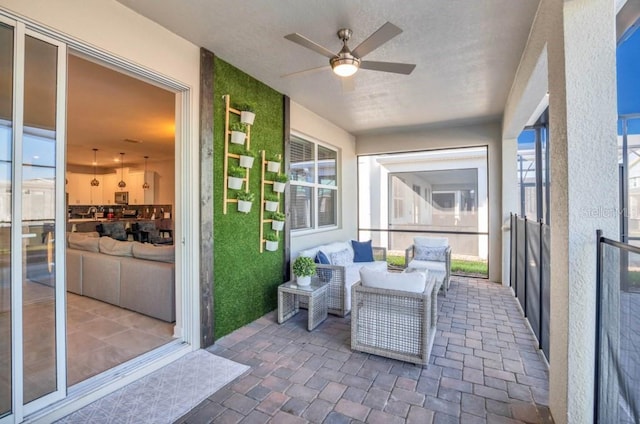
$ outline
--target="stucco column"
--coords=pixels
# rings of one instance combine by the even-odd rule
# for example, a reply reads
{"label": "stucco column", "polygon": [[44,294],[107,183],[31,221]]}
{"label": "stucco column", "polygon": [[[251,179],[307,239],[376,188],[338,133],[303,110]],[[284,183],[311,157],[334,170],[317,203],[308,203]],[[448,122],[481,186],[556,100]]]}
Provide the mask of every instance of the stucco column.
{"label": "stucco column", "polygon": [[510,261],[511,235],[509,227],[510,223],[510,213],[518,212],[518,201],[519,195],[518,188],[517,157],[517,139],[503,139],[502,144],[502,284],[506,286],[510,285]]}
{"label": "stucco column", "polygon": [[551,297],[550,408],[556,423],[591,423],[593,414],[596,254],[596,229],[603,229],[605,235],[616,239],[618,232],[618,216],[614,212],[618,206],[618,186],[617,169],[615,55],[616,49],[614,0],[576,0],[570,1],[544,0],[549,11],[546,23],[549,36],[547,40],[550,101],[551,213]]}

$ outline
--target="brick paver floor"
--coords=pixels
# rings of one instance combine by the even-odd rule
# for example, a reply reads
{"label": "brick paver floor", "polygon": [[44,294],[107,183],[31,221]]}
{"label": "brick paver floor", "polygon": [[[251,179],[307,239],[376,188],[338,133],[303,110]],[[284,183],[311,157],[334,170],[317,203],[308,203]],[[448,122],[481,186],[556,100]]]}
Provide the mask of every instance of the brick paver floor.
{"label": "brick paver floor", "polygon": [[350,350],[350,319],[331,316],[312,332],[306,332],[306,310],[280,326],[275,311],[221,339],[209,349],[213,353],[250,366],[251,370],[208,398],[178,422],[183,423],[359,423],[518,423],[553,423],[548,407],[548,369],[537,350],[537,345],[509,289],[488,281],[453,277],[448,297],[439,296],[438,330],[429,366],[423,367]]}

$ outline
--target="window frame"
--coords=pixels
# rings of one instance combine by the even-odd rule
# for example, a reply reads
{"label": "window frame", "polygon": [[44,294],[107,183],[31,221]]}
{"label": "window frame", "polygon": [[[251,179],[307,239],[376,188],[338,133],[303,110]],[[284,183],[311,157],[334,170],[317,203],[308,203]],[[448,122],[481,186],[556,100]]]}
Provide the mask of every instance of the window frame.
{"label": "window frame", "polygon": [[[311,189],[312,195],[312,200],[311,204],[312,212],[312,225],[308,227],[290,230],[292,236],[300,236],[339,229],[341,224],[341,149],[335,146],[299,132],[291,131],[291,141],[297,139],[313,144],[313,182],[299,181],[291,179],[291,151],[289,151],[289,165],[288,174],[290,178],[289,183],[289,196],[293,192],[294,186],[307,187]],[[336,153],[336,168],[335,185],[320,184],[318,151],[319,146]],[[327,189],[335,191],[335,211],[336,215],[335,224],[319,226],[319,210],[320,206],[319,197],[319,189]]]}

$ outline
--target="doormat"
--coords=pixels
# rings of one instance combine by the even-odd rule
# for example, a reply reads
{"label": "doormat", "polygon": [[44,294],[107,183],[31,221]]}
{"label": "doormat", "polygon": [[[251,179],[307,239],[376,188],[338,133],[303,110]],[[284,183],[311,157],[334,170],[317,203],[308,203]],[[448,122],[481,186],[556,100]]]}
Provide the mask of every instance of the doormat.
{"label": "doormat", "polygon": [[170,364],[100,399],[61,419],[57,423],[71,424],[100,423],[172,423],[181,417],[215,392],[247,371],[249,367],[212,354],[203,349],[190,353]]}

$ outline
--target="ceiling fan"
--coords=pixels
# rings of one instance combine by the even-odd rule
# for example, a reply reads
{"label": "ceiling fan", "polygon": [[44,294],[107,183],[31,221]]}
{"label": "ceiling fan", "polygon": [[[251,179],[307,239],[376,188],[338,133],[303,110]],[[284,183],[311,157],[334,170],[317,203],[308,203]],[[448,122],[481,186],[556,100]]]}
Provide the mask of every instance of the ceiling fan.
{"label": "ceiling fan", "polygon": [[[409,75],[417,65],[404,63],[371,61],[362,60],[363,57],[401,33],[402,30],[388,21],[377,30],[355,48],[352,51],[347,44],[352,34],[350,29],[340,29],[337,33],[338,38],[343,42],[343,47],[338,53],[334,53],[300,34],[296,33],[286,35],[285,38],[291,41],[316,52],[328,58],[331,67],[334,73],[341,77],[350,77],[360,69],[395,73]],[[282,76],[284,77],[296,74],[309,72],[326,68],[324,65],[323,67],[300,71]]]}

